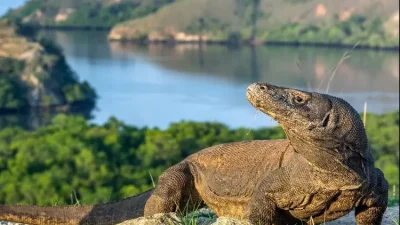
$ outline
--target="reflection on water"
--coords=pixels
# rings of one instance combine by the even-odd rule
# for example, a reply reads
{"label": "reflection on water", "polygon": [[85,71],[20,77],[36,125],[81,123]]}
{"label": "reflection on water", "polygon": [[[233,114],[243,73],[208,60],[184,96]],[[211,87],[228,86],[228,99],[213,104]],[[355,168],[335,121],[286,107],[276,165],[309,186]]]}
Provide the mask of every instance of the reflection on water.
{"label": "reflection on water", "polygon": [[[14,114],[4,114],[0,115],[0,130],[6,127],[11,126],[17,126],[22,128],[29,129],[29,130],[38,128],[50,124],[52,120],[61,110],[51,110],[53,109],[45,110],[34,109],[27,112],[20,113]],[[72,105],[66,109],[62,110],[64,114],[73,115],[78,115],[82,116],[87,119],[92,119],[93,117],[92,112],[95,107],[94,102],[87,102],[85,103],[81,103]]]}
{"label": "reflection on water", "polygon": [[[230,49],[220,46],[208,46],[204,51],[203,67],[196,58],[198,48],[191,45],[182,45],[174,47],[155,45],[145,48],[127,44],[112,42],[109,47],[114,57],[141,57],[163,67],[183,72],[188,76],[194,76],[198,75],[215,77],[235,83],[249,83],[255,81],[265,81],[281,85],[306,89],[308,84],[314,90],[324,91],[335,67],[342,57],[346,49],[299,47],[284,47],[278,46],[250,48]],[[332,81],[330,90],[335,93],[348,92],[398,92],[398,52],[380,52],[362,49],[352,52],[350,57],[341,64]]]}
{"label": "reflection on water", "polygon": [[192,45],[164,46],[160,45],[138,46],[129,43],[107,42],[106,37],[107,33],[100,31],[47,31],[39,34],[56,41],[63,47],[68,62],[81,78],[89,81],[100,95],[97,105],[99,109],[94,114],[94,122],[102,123],[110,117],[114,116],[132,125],[167,127],[169,123],[182,120],[209,121],[220,121],[232,127],[257,127],[277,124],[265,115],[254,117],[256,112],[245,99],[246,86],[250,83],[259,81],[306,90],[325,92],[327,86],[330,81],[329,93],[342,97],[351,103],[359,111],[363,111],[364,101],[368,101],[368,111],[378,113],[394,110],[398,110],[399,91],[398,52],[388,52],[368,50],[356,50],[350,53],[351,57],[343,62],[332,78],[333,71],[346,49],[302,47],[280,47],[276,46],[251,48],[247,47],[231,49],[222,46]]}

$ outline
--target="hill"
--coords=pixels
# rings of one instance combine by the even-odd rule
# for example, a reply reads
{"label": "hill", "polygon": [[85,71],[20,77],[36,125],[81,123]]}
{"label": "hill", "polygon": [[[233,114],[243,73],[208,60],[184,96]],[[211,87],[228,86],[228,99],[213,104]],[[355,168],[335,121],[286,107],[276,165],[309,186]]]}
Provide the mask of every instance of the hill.
{"label": "hill", "polygon": [[67,64],[61,50],[51,42],[44,40],[37,41],[29,38],[23,34],[27,35],[32,32],[31,28],[23,26],[11,26],[7,20],[0,20],[0,112],[21,111],[32,108],[46,108],[73,105],[71,104],[82,102],[94,102],[96,96],[95,92],[87,82],[79,82],[78,78]]}
{"label": "hill", "polygon": [[141,18],[123,22],[115,26],[110,33],[109,38],[113,40],[160,41],[175,41],[192,42],[201,40],[211,42],[240,42],[244,40],[256,39],[260,42],[320,43],[327,44],[336,44],[353,45],[359,41],[361,45],[376,47],[398,47],[399,35],[399,2],[395,0],[384,1],[378,0],[361,0],[353,1],[339,0],[335,1],[323,0],[284,0],[280,1],[270,0],[179,0],[165,6],[156,12]]}
{"label": "hill", "polygon": [[5,17],[12,21],[19,21],[25,23],[33,24],[40,27],[76,28],[109,28],[119,22],[131,19],[142,17],[156,11],[161,7],[175,1],[173,0],[88,0],[29,0],[28,2],[18,9],[12,10],[5,15]]}
{"label": "hill", "polygon": [[132,40],[140,42],[210,42],[225,43],[236,45],[243,42],[262,43],[319,44],[328,45],[347,45],[352,46],[359,42],[360,45],[377,48],[399,48],[399,2],[395,0],[357,0],[353,1],[341,0],[332,1],[328,0],[173,0],[50,0],[29,0],[25,5],[8,13],[4,16],[11,21],[34,25],[39,27],[66,28],[112,28],[108,39],[115,40]]}

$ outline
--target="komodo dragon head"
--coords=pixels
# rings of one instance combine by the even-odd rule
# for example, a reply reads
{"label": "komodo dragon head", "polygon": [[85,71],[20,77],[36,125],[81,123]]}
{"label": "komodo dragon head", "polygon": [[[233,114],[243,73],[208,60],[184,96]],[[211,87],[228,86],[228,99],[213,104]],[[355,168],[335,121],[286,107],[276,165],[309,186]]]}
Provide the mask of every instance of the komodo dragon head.
{"label": "komodo dragon head", "polygon": [[247,98],[254,107],[268,115],[278,122],[284,130],[288,138],[294,146],[299,145],[304,145],[316,147],[320,149],[328,151],[332,154],[343,155],[349,152],[355,153],[363,158],[370,158],[370,152],[367,138],[363,124],[359,115],[352,106],[342,99],[325,94],[303,91],[276,86],[265,83],[253,83],[247,89]]}

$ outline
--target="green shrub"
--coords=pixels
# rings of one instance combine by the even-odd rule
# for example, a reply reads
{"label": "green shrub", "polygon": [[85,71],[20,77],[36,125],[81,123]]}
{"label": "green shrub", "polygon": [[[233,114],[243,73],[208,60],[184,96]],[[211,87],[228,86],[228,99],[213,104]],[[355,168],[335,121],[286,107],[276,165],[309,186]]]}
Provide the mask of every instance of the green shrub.
{"label": "green shrub", "polygon": [[[71,200],[71,193],[76,192],[79,201],[83,204],[90,204],[119,199],[137,194],[153,187],[150,175],[157,181],[157,177],[167,168],[188,156],[204,148],[222,143],[256,139],[277,139],[284,138],[285,134],[281,127],[262,128],[250,130],[245,128],[231,129],[222,124],[206,122],[202,123],[183,121],[171,124],[167,129],[162,130],[155,128],[139,128],[125,124],[112,117],[103,126],[90,124],[84,118],[75,116],[58,115],[50,125],[30,131],[9,127],[0,131],[0,183],[2,187],[0,191],[0,204],[25,204],[54,205],[75,204]],[[367,131],[376,161],[376,166],[382,169],[391,186],[398,185],[398,140],[398,112],[381,115],[367,114]],[[390,192],[391,205],[396,203],[396,197]]]}

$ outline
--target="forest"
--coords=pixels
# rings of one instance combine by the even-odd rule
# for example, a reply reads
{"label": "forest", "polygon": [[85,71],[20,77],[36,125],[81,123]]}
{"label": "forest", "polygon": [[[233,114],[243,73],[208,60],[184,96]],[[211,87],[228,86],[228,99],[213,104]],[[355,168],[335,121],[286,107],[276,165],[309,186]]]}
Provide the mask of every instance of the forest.
{"label": "forest", "polygon": [[[91,204],[120,199],[140,193],[153,187],[153,181],[157,183],[157,177],[168,167],[180,161],[189,155],[207,147],[222,143],[259,139],[278,139],[286,137],[281,127],[269,127],[257,129],[242,128],[232,129],[220,123],[180,121],[172,124],[165,130],[145,127],[141,128],[125,124],[115,118],[111,118],[102,125],[96,125],[79,116],[69,116],[61,114],[54,118],[50,125],[33,130],[27,130],[17,127],[8,127],[0,131],[0,204],[70,205],[79,204]],[[398,188],[399,162],[399,111],[381,115],[367,114],[366,130],[372,148],[376,166],[382,170],[391,187],[390,204],[398,203],[398,189],[392,194],[394,184]]]}

